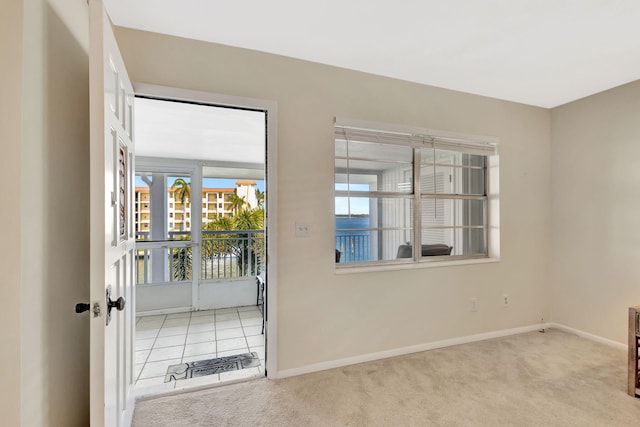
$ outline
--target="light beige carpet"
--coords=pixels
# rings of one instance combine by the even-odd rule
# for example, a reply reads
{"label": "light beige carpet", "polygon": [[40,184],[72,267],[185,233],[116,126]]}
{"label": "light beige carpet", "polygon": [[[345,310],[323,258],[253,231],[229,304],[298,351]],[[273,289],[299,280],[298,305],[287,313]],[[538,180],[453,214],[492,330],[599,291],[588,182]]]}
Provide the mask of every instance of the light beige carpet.
{"label": "light beige carpet", "polygon": [[626,352],[556,330],[548,330],[544,333],[535,332],[430,351],[279,380],[261,380],[137,402],[133,425],[137,427],[158,426],[492,426],[640,426],[640,400],[626,395]]}

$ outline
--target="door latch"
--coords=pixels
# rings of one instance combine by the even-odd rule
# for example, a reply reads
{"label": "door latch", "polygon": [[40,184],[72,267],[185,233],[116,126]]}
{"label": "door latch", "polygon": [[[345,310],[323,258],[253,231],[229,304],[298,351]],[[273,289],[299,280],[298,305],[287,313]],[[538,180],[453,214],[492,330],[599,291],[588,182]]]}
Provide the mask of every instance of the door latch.
{"label": "door latch", "polygon": [[77,313],[81,313],[90,309],[90,304],[86,303],[77,303],[75,307],[75,312]]}
{"label": "door latch", "polygon": [[[88,303],[78,303],[75,307],[75,312],[79,314],[80,313],[82,313],[91,309],[91,305]],[[92,313],[93,311],[93,317],[98,317],[101,313],[100,306],[98,302],[95,302],[93,306]]]}

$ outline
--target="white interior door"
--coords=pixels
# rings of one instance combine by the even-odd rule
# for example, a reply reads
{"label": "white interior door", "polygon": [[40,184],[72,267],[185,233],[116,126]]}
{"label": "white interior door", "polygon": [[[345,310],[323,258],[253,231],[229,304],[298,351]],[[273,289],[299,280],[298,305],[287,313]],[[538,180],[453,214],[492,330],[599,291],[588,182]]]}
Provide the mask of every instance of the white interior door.
{"label": "white interior door", "polygon": [[90,361],[91,425],[113,427],[129,426],[132,420],[134,405],[134,335],[135,305],[133,287],[134,268],[133,191],[134,151],[132,126],[134,94],[115,40],[108,17],[101,0],[90,0],[90,140],[91,242],[90,246],[91,302],[93,313],[91,319]]}

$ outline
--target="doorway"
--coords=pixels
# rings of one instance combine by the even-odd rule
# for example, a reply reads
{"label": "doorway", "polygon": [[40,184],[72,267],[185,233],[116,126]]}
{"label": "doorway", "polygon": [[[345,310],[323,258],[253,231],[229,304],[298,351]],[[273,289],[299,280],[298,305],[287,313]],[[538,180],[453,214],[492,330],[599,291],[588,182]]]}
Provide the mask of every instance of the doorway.
{"label": "doorway", "polygon": [[267,362],[265,329],[267,261],[267,110],[151,96],[137,96],[134,125],[136,140],[135,224],[136,236],[136,393],[138,397],[265,376]]}

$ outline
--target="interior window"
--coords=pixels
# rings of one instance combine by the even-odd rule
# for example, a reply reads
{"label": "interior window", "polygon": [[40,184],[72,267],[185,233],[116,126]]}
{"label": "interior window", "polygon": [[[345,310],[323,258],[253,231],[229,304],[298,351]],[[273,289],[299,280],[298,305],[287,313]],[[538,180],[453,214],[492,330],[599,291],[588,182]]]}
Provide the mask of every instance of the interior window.
{"label": "interior window", "polygon": [[497,157],[496,144],[479,141],[408,132],[391,132],[336,124],[335,153],[335,224],[336,262],[343,266],[355,263],[404,263],[489,256],[488,243],[488,187],[489,159]]}

